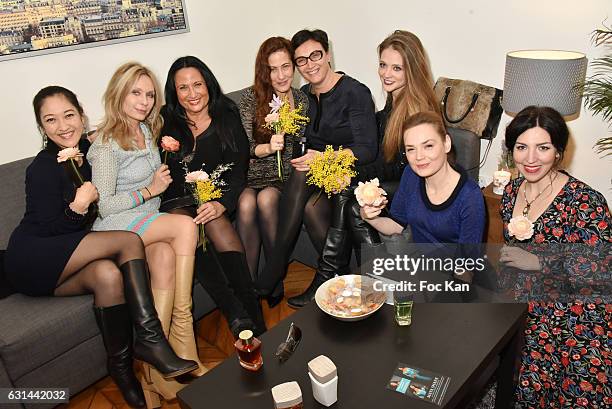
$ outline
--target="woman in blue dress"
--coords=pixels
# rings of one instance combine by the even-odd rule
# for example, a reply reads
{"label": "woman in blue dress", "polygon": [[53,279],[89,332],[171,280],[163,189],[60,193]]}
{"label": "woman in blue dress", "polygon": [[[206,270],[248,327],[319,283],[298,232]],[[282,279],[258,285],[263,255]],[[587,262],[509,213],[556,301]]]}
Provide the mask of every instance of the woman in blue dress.
{"label": "woman in blue dress", "polygon": [[365,205],[361,209],[362,218],[381,233],[388,235],[401,233],[406,226],[410,226],[415,243],[446,243],[477,244],[482,242],[485,223],[485,210],[483,197],[477,184],[468,177],[464,170],[449,163],[449,154],[451,150],[451,140],[445,129],[444,123],[439,114],[432,112],[421,112],[409,117],[404,123],[402,131],[405,151],[409,166],[405,168],[398,190],[394,197],[390,211],[391,218],[379,216],[387,203],[386,199],[378,206]]}

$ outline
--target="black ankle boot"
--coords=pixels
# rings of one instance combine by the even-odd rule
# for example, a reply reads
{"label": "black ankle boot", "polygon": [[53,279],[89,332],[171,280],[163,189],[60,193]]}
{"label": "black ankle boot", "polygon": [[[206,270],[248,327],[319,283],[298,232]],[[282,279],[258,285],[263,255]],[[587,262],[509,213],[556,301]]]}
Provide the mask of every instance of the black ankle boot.
{"label": "black ankle boot", "polygon": [[150,280],[145,260],[138,259],[129,261],[120,266],[123,277],[124,293],[135,330],[136,338],[134,348],[134,357],[152,365],[167,378],[174,377],[199,368],[196,362],[179,358],[171,348],[164,334],[154,306],[150,285]]}
{"label": "black ankle boot", "polygon": [[132,325],[129,315],[127,304],[121,304],[109,307],[94,307],[95,318],[101,333],[107,354],[107,367],[109,374],[121,392],[124,399],[131,407],[140,408],[145,406],[145,400],[142,388],[133,371],[132,340]]}
{"label": "black ankle boot", "polygon": [[325,282],[330,278],[324,276],[317,271],[312,282],[306,290],[301,294],[297,296],[291,297],[287,301],[289,305],[293,308],[301,308],[309,303],[314,300],[317,289]]}
{"label": "black ankle boot", "polygon": [[218,260],[236,295],[241,302],[244,308],[255,325],[254,335],[259,335],[266,331],[266,327],[258,296],[255,291],[245,254],[243,252],[230,251],[218,253]]}

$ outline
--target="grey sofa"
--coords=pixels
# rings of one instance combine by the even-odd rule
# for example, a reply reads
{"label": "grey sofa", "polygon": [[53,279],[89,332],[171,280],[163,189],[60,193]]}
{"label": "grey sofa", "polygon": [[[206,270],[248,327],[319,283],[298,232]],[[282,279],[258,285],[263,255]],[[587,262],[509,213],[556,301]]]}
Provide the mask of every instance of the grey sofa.
{"label": "grey sofa", "polygon": [[[13,294],[0,300],[0,388],[23,387],[68,387],[72,396],[106,375],[106,357],[100,334],[96,325],[92,308],[93,299],[91,295],[74,297],[30,297],[19,294]],[[23,216],[25,205],[25,191],[24,187],[25,169],[31,163],[32,157],[0,165],[0,184],[4,189],[3,204],[0,208],[0,249],[5,249],[11,233]],[[194,319],[198,320],[216,308],[215,303],[197,280],[194,284]],[[314,267],[317,255],[306,234],[301,232],[292,259]],[[24,405],[36,409],[53,408],[53,404]],[[8,292],[7,284],[0,279],[0,295]],[[0,409],[20,406],[0,404]]]}
{"label": "grey sofa", "polygon": [[[0,300],[0,388],[23,387],[68,387],[72,396],[106,375],[105,352],[92,310],[92,296],[31,298],[20,294],[14,294]],[[25,170],[33,158],[29,158],[0,165],[0,185],[4,189],[3,204],[0,208],[0,249],[5,249],[11,233],[23,216],[25,204],[25,191],[24,186]],[[470,132],[451,130],[457,153],[457,162],[470,171],[471,176],[477,180],[480,140]],[[318,256],[303,229],[298,238],[291,259],[315,267]],[[194,284],[194,319],[198,320],[216,308],[215,303],[197,280]],[[42,409],[55,406],[51,404],[24,405],[36,409]],[[0,275],[0,294],[8,291]],[[239,99],[240,91],[228,94],[234,100]],[[0,404],[0,409],[10,406]],[[18,407],[12,404],[10,408]]]}

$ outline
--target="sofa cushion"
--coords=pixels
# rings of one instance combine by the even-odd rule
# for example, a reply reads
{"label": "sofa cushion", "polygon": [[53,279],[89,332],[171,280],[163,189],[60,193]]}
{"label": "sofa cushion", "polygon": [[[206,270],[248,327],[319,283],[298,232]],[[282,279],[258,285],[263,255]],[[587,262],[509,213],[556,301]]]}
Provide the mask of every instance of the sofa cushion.
{"label": "sofa cushion", "polygon": [[0,358],[5,365],[10,378],[14,380],[54,359],[60,355],[91,338],[99,335],[92,308],[93,300],[92,295],[72,297],[42,297],[32,298],[17,293],[0,301]]}
{"label": "sofa cushion", "polygon": [[4,258],[5,250],[0,250],[0,300],[9,296],[14,292],[11,287],[6,277],[4,269]]}
{"label": "sofa cushion", "polygon": [[2,206],[0,206],[0,249],[6,249],[10,235],[21,220],[24,214],[25,208],[25,170],[34,158],[23,159],[1,165],[2,168],[0,180],[2,188]]}

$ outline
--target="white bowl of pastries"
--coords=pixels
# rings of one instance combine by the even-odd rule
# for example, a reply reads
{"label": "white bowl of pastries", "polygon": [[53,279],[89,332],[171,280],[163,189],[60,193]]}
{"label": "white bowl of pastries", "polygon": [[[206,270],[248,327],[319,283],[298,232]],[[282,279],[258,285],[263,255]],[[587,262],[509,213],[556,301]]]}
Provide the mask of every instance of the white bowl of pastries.
{"label": "white bowl of pastries", "polygon": [[366,318],[378,310],[385,303],[386,295],[384,291],[375,291],[373,285],[375,281],[372,277],[357,275],[345,275],[343,276],[338,276],[323,283],[318,289],[315,295],[315,299],[316,303],[321,310],[333,317],[343,321],[358,321]]}

